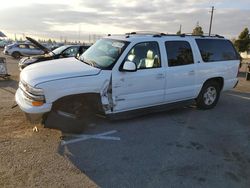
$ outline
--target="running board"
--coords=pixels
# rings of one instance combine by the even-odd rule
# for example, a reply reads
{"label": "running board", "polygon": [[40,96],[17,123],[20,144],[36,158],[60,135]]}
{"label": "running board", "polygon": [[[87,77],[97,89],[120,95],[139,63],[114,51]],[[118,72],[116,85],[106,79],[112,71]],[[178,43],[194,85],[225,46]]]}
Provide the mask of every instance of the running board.
{"label": "running board", "polygon": [[144,114],[149,114],[153,113],[166,111],[178,108],[178,107],[182,107],[189,106],[195,103],[195,100],[193,99],[189,100],[187,100],[179,102],[169,103],[167,104],[150,107],[134,110],[123,112],[116,113],[112,114],[108,114],[106,115],[109,119],[113,120],[117,120],[128,119],[136,117],[146,115]]}

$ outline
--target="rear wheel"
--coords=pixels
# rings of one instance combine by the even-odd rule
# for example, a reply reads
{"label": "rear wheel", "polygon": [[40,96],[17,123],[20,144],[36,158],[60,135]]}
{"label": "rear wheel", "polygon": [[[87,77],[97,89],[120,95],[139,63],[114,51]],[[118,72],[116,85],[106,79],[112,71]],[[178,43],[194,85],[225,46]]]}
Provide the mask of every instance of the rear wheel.
{"label": "rear wheel", "polygon": [[16,58],[14,59],[19,59],[21,56],[22,55],[18,52],[13,52],[12,55],[12,57]]}
{"label": "rear wheel", "polygon": [[197,107],[204,110],[214,108],[219,100],[220,94],[221,89],[219,83],[214,81],[210,81],[206,83],[205,83],[199,95],[196,100]]}

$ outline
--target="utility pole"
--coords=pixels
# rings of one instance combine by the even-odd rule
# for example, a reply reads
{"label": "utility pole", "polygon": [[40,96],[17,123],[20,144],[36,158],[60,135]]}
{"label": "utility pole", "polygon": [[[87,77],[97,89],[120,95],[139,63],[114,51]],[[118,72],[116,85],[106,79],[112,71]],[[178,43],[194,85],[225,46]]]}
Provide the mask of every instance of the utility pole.
{"label": "utility pole", "polygon": [[78,36],[79,42],[81,39],[81,24],[79,24]]}
{"label": "utility pole", "polygon": [[211,35],[212,23],[213,19],[214,7],[215,6],[212,6],[211,15],[210,21],[209,32],[209,37]]}

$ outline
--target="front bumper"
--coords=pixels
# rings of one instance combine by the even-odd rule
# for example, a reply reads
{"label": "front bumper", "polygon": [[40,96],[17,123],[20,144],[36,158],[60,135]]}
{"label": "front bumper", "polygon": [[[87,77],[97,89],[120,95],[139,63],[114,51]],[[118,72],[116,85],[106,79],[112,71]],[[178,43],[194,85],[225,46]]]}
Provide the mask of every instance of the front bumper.
{"label": "front bumper", "polygon": [[17,91],[16,90],[15,99],[16,103],[17,103],[21,110],[28,114],[34,114],[32,115],[39,114],[41,115],[46,113],[50,111],[51,111],[52,105],[53,104],[45,103],[41,106],[33,106],[25,100],[25,95],[24,95],[22,90],[19,87]]}
{"label": "front bumper", "polygon": [[6,55],[10,55],[9,54],[7,50],[5,50],[2,52]]}

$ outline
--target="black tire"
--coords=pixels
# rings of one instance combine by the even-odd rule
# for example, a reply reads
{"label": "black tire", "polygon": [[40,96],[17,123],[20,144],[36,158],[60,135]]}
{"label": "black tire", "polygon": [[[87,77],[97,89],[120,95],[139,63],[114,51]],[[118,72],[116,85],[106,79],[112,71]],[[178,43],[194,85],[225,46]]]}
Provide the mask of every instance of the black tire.
{"label": "black tire", "polygon": [[196,104],[199,109],[201,109],[205,110],[214,108],[218,102],[220,96],[221,88],[219,83],[215,81],[207,81],[203,86],[196,100]]}
{"label": "black tire", "polygon": [[44,121],[45,127],[58,129],[65,133],[76,133],[78,134],[84,132],[85,129],[87,125],[92,123],[93,122],[94,114],[92,110],[88,106],[84,104],[79,102],[79,100],[75,100],[71,98],[67,98],[53,105],[52,111],[50,112]]}
{"label": "black tire", "polygon": [[14,59],[19,59],[21,56],[22,55],[18,52],[13,52],[12,55],[12,57],[16,58]]}

